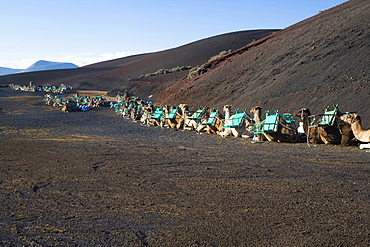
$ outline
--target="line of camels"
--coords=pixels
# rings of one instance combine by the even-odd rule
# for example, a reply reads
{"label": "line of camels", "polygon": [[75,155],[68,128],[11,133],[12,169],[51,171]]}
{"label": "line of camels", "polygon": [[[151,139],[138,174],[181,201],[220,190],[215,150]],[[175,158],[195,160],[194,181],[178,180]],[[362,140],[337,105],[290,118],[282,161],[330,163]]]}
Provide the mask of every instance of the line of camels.
{"label": "line of camels", "polygon": [[229,136],[251,138],[253,142],[269,141],[278,142],[302,142],[306,141],[309,146],[319,144],[350,145],[358,145],[361,143],[370,143],[370,130],[362,130],[361,115],[351,112],[343,113],[339,111],[338,105],[335,105],[333,110],[326,108],[323,115],[312,115],[308,108],[303,108],[292,114],[287,113],[281,114],[277,111],[272,112],[266,111],[263,119],[262,108],[258,106],[251,108],[248,114],[247,109],[236,109],[233,111],[231,105],[224,105],[222,112],[214,108],[200,107],[195,111],[190,111],[188,104],[180,104],[177,106],[155,106],[150,102],[148,102],[135,96],[131,96],[126,92],[123,93],[119,92],[117,96],[117,103],[111,103],[111,108],[114,108],[116,113],[128,119],[134,120],[150,126],[159,126],[165,128],[173,128],[187,130],[193,130],[198,133],[205,132],[218,135],[225,137]]}

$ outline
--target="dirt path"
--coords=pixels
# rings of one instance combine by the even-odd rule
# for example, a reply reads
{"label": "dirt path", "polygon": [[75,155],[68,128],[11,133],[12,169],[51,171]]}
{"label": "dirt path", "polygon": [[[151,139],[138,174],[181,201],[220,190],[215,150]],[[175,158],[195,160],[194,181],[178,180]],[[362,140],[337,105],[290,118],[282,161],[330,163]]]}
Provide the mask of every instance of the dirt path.
{"label": "dirt path", "polygon": [[303,144],[282,144],[270,143],[252,144],[245,139],[223,138],[217,136],[143,126],[118,117],[111,108],[103,107],[84,112],[63,113],[42,103],[42,94],[11,91],[7,88],[0,88],[0,208],[0,245],[9,246],[245,246],[370,246],[370,209],[369,154],[355,147],[321,146],[310,148]]}

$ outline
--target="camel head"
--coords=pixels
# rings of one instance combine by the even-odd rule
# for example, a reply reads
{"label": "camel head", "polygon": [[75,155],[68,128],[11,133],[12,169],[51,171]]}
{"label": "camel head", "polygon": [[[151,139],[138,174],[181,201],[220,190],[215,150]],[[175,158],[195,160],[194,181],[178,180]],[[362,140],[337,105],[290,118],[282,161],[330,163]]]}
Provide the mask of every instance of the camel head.
{"label": "camel head", "polygon": [[167,114],[171,109],[171,106],[167,105],[165,105],[164,104],[163,109]]}
{"label": "camel head", "polygon": [[154,106],[153,105],[149,105],[149,106],[144,107],[144,111],[145,113],[148,112],[154,112]]}
{"label": "camel head", "polygon": [[179,108],[181,112],[181,115],[184,117],[186,113],[190,112],[189,111],[189,106],[186,104],[179,104]]}
{"label": "camel head", "polygon": [[299,110],[294,113],[294,116],[299,117],[303,120],[306,117],[310,116],[311,114],[309,109],[307,108],[303,108]]}
{"label": "camel head", "polygon": [[257,124],[258,123],[261,121],[261,113],[262,107],[258,106],[256,106],[250,109],[250,114],[251,112],[254,116],[254,120]]}
{"label": "camel head", "polygon": [[231,112],[232,106],[230,105],[225,105],[223,108],[223,113],[224,111],[225,118],[230,118],[231,114]]}
{"label": "camel head", "polygon": [[224,113],[229,112],[230,114],[232,107],[231,105],[225,105],[223,108]]}
{"label": "camel head", "polygon": [[354,122],[361,121],[361,116],[355,113],[351,113],[347,114],[344,114],[339,118],[343,121],[350,124],[353,124]]}
{"label": "camel head", "polygon": [[179,109],[180,109],[184,112],[189,111],[189,106],[186,104],[179,104]]}
{"label": "camel head", "polygon": [[252,108],[251,107],[250,111],[253,115],[255,112],[261,111],[262,107],[258,106],[256,106]]}
{"label": "camel head", "polygon": [[138,105],[144,106],[145,105],[145,101],[142,99],[138,99],[137,102]]}

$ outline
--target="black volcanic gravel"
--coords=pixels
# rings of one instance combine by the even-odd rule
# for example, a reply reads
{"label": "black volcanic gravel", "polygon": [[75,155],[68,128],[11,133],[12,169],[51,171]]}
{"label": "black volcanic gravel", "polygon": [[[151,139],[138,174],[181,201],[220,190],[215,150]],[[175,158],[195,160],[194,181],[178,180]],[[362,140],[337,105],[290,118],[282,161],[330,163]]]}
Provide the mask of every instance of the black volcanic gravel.
{"label": "black volcanic gravel", "polygon": [[0,88],[0,208],[0,246],[370,246],[370,210],[369,153],[354,147],[328,146],[309,147],[305,144],[253,143],[246,139],[229,138],[186,131],[143,126],[138,123],[125,120],[115,114],[113,109],[102,107],[86,112],[74,112],[66,114],[42,102],[42,94],[13,91],[8,88]]}

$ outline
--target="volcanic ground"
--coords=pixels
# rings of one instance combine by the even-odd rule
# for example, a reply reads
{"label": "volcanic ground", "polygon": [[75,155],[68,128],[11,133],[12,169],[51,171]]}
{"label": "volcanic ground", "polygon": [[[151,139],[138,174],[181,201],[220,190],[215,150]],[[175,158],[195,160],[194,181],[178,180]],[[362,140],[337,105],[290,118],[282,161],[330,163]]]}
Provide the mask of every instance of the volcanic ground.
{"label": "volcanic ground", "polygon": [[0,245],[5,246],[370,246],[370,212],[369,153],[354,147],[323,145],[309,147],[304,143],[288,144],[267,142],[254,144],[243,138],[222,138],[218,136],[178,130],[144,126],[118,116],[108,107],[95,108],[87,112],[62,113],[56,108],[44,105],[41,93],[34,93],[15,91],[8,88],[0,88],[0,164],[0,207]]}

